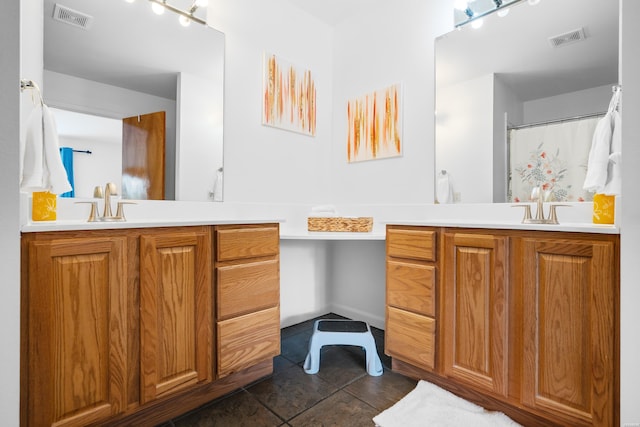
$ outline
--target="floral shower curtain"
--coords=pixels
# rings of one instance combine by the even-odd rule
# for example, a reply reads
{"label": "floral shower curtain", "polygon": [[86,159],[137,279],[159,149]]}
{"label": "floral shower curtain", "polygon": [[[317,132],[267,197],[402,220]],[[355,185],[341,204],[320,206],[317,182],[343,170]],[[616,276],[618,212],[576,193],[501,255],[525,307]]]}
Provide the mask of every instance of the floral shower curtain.
{"label": "floral shower curtain", "polygon": [[530,202],[532,189],[537,186],[542,186],[543,191],[550,191],[550,201],[562,201],[571,202],[592,200],[593,194],[582,189],[586,173],[589,153],[595,128],[601,116],[534,126],[509,130],[509,201],[514,202]]}

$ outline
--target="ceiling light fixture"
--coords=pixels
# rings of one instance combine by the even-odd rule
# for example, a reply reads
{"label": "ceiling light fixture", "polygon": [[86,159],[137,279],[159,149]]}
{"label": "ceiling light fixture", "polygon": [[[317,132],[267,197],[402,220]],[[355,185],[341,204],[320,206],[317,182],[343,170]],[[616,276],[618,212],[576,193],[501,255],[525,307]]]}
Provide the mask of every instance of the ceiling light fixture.
{"label": "ceiling light fixture", "polygon": [[[195,0],[188,10],[183,10],[168,3],[167,0],[149,0],[152,4],[152,8],[156,13],[161,14],[166,9],[179,15],[179,20],[180,24],[186,27],[193,21],[206,26],[206,21],[194,15],[197,9],[201,7],[206,7],[208,2],[207,0]],[[158,10],[162,10],[159,13]]]}

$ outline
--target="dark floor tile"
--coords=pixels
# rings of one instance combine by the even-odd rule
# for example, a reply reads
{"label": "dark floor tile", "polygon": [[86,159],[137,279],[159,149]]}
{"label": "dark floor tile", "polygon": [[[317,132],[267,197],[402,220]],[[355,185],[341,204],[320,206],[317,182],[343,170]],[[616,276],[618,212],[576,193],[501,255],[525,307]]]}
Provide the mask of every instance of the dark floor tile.
{"label": "dark floor tile", "polygon": [[372,418],[377,415],[379,411],[351,395],[343,391],[339,391],[323,401],[288,422],[293,427],[301,426],[310,427],[316,426],[320,427],[331,426],[342,427],[346,426],[353,427],[370,427],[374,425]]}
{"label": "dark floor tile", "polygon": [[274,374],[276,374],[280,372],[289,368],[295,364],[290,360],[282,356],[276,356],[273,360],[273,370]]}
{"label": "dark floor tile", "polygon": [[360,347],[346,346],[323,346],[320,353],[320,369],[317,375],[337,388],[341,388],[361,377],[368,374],[366,368],[366,354]]}
{"label": "dark floor tile", "polygon": [[417,381],[385,369],[383,376],[373,377],[367,375],[348,385],[344,390],[362,400],[378,410],[378,413],[391,406],[415,388]]}
{"label": "dark floor tile", "polygon": [[246,391],[240,391],[210,404],[174,421],[174,427],[216,427],[214,426],[227,427],[233,426],[242,427],[277,427],[283,425],[283,420],[279,418],[267,409]]}
{"label": "dark floor tile", "polygon": [[287,420],[309,408],[325,398],[338,389],[316,375],[309,375],[305,373],[301,366],[295,365],[285,370],[251,386],[247,390],[268,408],[283,419]]}
{"label": "dark floor tile", "polygon": [[308,330],[300,332],[294,335],[281,339],[281,356],[296,364],[300,364],[305,360],[308,350],[309,341],[313,333],[312,329],[308,329]]}

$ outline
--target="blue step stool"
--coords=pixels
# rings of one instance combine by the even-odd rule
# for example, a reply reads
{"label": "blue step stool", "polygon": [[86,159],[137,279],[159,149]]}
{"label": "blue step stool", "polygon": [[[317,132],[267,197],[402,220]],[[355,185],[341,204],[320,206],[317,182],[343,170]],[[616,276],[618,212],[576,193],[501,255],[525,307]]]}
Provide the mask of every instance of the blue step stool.
{"label": "blue step stool", "polygon": [[362,347],[366,353],[366,366],[368,374],[372,376],[379,376],[383,374],[383,369],[382,364],[376,349],[375,341],[371,333],[370,327],[366,322],[349,320],[335,319],[323,319],[315,321],[312,335],[309,345],[309,350],[304,363],[304,369],[307,374],[315,374],[319,371],[320,363],[320,351],[323,346],[328,345],[350,345]]}

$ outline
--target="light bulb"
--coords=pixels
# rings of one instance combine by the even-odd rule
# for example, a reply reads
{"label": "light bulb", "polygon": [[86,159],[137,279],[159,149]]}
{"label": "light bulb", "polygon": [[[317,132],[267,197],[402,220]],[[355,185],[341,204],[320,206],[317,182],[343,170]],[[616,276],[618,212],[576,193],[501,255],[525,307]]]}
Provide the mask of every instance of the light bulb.
{"label": "light bulb", "polygon": [[508,8],[502,8],[497,11],[497,15],[500,17],[504,17],[508,15],[510,9]]}
{"label": "light bulb", "polygon": [[182,15],[180,16],[179,17],[179,21],[182,26],[187,27],[190,25],[191,21],[192,20],[187,17]]}
{"label": "light bulb", "polygon": [[164,13],[165,9],[166,8],[162,5],[154,2],[152,2],[151,7],[153,12],[158,15],[162,15]]}
{"label": "light bulb", "polygon": [[472,28],[477,29],[481,27],[482,27],[483,23],[483,19],[482,18],[474,20],[471,24]]}
{"label": "light bulb", "polygon": [[208,4],[208,0],[195,0],[194,4],[198,7],[206,7]]}

